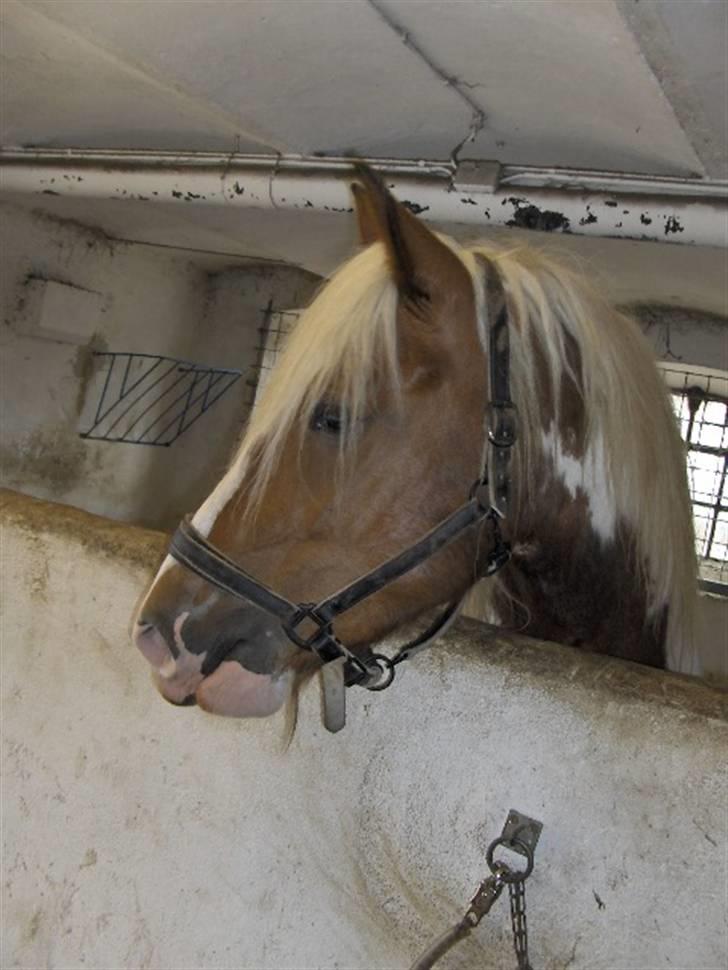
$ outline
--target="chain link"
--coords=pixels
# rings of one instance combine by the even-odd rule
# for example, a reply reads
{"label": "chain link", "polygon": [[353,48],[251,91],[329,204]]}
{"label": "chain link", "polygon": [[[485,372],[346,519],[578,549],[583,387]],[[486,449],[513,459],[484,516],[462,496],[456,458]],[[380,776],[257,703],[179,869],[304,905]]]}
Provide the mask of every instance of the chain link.
{"label": "chain link", "polygon": [[511,917],[514,947],[517,959],[518,970],[532,970],[528,956],[528,936],[526,915],[525,880],[509,884],[509,893]]}

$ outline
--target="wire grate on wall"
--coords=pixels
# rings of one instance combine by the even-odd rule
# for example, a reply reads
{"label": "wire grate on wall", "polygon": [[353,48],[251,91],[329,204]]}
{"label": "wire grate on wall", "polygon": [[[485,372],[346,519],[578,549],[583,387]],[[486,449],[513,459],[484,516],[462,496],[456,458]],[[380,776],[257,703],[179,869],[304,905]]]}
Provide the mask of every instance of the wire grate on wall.
{"label": "wire grate on wall", "polygon": [[95,352],[94,356],[100,365],[97,375],[98,395],[90,426],[80,436],[87,439],[165,447],[169,446],[215,405],[243,374],[237,370],[208,367],[166,356],[134,353]]}

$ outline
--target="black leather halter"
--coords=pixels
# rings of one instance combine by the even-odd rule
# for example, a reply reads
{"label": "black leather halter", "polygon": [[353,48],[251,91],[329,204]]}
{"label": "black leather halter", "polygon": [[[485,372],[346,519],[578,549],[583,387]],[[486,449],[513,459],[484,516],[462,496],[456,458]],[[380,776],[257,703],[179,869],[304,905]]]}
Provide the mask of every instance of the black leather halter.
{"label": "black leather halter", "polygon": [[490,400],[486,413],[486,439],[481,474],[472,486],[468,500],[417,542],[318,603],[294,603],[251,576],[199,533],[187,518],[182,522],[172,538],[169,553],[182,565],[217,588],[255,605],[280,621],[284,633],[296,647],[316,654],[324,664],[344,657],[345,686],[360,685],[372,690],[382,690],[392,682],[396,665],[436,637],[456,614],[460,602],[450,604],[426,631],[400,649],[393,659],[375,653],[365,659],[358,657],[336,637],[332,626],[336,619],[398,578],[408,573],[476,525],[490,523],[493,543],[482,576],[492,575],[510,559],[510,545],[501,535],[500,522],[509,507],[509,454],[517,436],[515,404],[510,399],[509,372],[509,341],[507,312],[505,304],[491,327],[489,337],[489,358]]}

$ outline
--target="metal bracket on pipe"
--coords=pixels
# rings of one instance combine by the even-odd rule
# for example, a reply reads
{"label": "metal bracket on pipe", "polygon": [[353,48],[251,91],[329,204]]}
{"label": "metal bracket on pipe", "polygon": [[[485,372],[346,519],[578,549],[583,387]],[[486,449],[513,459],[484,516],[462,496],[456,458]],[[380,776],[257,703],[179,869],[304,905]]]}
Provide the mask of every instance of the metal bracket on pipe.
{"label": "metal bracket on pipe", "polygon": [[452,180],[452,185],[455,191],[485,193],[493,194],[498,188],[501,174],[501,164],[497,161],[463,160],[457,164]]}

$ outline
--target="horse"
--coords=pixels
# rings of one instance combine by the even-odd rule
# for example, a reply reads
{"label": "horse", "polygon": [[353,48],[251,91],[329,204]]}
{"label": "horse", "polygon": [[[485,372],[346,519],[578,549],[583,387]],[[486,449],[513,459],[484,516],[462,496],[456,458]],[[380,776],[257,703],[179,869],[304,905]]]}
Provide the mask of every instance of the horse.
{"label": "horse", "polygon": [[447,624],[468,591],[479,590],[482,611],[503,629],[657,667],[694,671],[691,638],[697,572],[684,449],[652,352],[637,324],[611,307],[579,270],[525,245],[463,245],[430,229],[391,194],[379,176],[359,165],[352,188],[362,247],[325,284],[302,315],[261,395],[228,471],[189,521],[181,526],[135,617],[133,635],[165,700],[232,717],[269,716],[280,709],[316,671],[343,663],[347,685],[388,686],[395,663],[375,650],[383,639],[446,605],[446,613],[414,645],[429,641]]}

